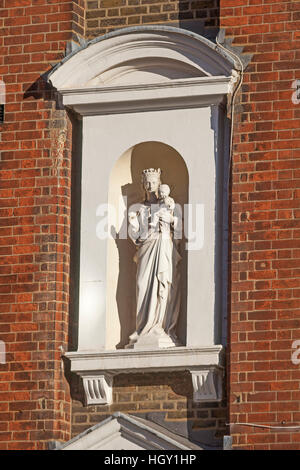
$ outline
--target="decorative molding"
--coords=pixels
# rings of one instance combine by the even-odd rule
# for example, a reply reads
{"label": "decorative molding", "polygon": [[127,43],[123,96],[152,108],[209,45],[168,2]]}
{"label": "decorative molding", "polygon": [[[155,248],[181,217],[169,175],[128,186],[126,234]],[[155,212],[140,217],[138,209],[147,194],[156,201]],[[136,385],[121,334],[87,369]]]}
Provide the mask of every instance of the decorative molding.
{"label": "decorative molding", "polygon": [[122,350],[93,352],[95,351],[69,352],[64,355],[71,361],[71,371],[82,377],[86,398],[87,405],[94,404],[107,404],[112,403],[112,394],[113,376],[123,373],[138,373],[172,371],[191,371],[194,393],[194,401],[220,401],[222,397],[222,374],[224,363],[224,348],[220,345],[207,347],[197,348],[178,347],[161,350]]}
{"label": "decorative molding", "polygon": [[84,391],[85,391],[85,399],[87,405],[95,405],[102,404],[104,405],[112,403],[112,377],[108,374],[101,374],[87,375],[82,375]]}
{"label": "decorative molding", "polygon": [[105,351],[84,351],[68,352],[64,355],[71,361],[71,371],[85,373],[89,372],[102,371],[107,373],[110,371],[114,374],[132,372],[132,373],[157,371],[160,370],[187,370],[192,369],[196,370],[200,366],[207,368],[214,366],[222,367],[224,364],[224,349],[222,345],[214,345],[203,347],[179,347],[157,350],[136,350],[124,349]]}
{"label": "decorative molding", "polygon": [[229,93],[232,86],[232,77],[221,77],[207,77],[176,80],[162,83],[119,86],[78,89],[59,90],[63,97],[63,104],[83,116],[110,114],[157,110],[201,107],[219,104],[223,102],[225,96]]}
{"label": "decorative molding", "polygon": [[[128,85],[113,86],[107,87],[74,88],[71,89],[61,90],[61,94],[65,96],[81,94],[80,95],[99,93],[103,95],[118,92],[134,91],[134,90],[143,92],[150,90],[154,90],[158,93],[160,89],[173,89],[177,87],[186,88],[194,87],[199,85],[206,86],[214,84],[215,85],[219,84],[224,85],[230,83],[234,79],[235,81],[237,72],[235,71],[232,76],[228,77],[221,76],[211,77],[188,78],[184,79],[173,80],[169,82],[156,83]],[[185,89],[185,93],[189,93],[189,91]]]}

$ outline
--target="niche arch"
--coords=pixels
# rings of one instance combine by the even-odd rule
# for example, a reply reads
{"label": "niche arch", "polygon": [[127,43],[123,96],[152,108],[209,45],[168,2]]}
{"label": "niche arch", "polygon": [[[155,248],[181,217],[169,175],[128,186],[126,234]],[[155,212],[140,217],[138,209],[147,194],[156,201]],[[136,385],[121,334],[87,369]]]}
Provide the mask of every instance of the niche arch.
{"label": "niche arch", "polygon": [[[127,236],[127,214],[129,206],[143,200],[143,193],[141,183],[141,173],[144,168],[162,168],[162,181],[168,184],[171,189],[171,195],[184,211],[184,205],[188,203],[189,179],[188,168],[182,155],[174,148],[166,143],[155,141],[139,142],[127,150],[117,159],[111,171],[109,181],[108,200],[112,213],[109,210],[108,221],[112,237],[108,240],[107,251],[107,266],[106,283],[107,287],[106,308],[106,349],[122,349],[128,342],[129,335],[135,330],[136,310],[136,266],[133,260],[136,249],[133,243]],[[178,326],[178,336],[182,344],[186,345],[186,308],[187,274],[187,257],[183,238],[180,248],[182,257],[181,268],[182,283],[181,288],[181,308]]]}

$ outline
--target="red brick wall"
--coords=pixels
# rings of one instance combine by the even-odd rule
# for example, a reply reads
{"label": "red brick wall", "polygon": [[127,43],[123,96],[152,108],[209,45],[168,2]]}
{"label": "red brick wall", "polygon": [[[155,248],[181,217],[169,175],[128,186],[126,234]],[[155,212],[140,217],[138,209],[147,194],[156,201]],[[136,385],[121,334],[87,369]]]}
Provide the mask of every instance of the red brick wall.
{"label": "red brick wall", "polygon": [[[300,424],[300,367],[291,363],[292,342],[300,337],[300,217],[300,106],[292,103],[292,82],[300,77],[300,16],[300,1],[248,0],[221,0],[220,25],[226,29],[226,36],[234,39],[234,44],[243,47],[243,51],[254,55],[246,71],[235,119],[232,182],[232,206],[231,287],[230,364],[230,421],[274,426]],[[247,449],[300,449],[300,432],[276,432],[261,428],[240,426],[231,428],[235,445]]]}
{"label": "red brick wall", "polygon": [[[70,183],[70,162],[71,128],[67,114],[60,109],[53,93],[39,76],[51,68],[51,64],[63,59],[66,41],[72,38],[73,19],[76,24],[81,22],[78,2],[54,0],[0,0],[2,33],[0,44],[1,49],[0,70],[1,78],[6,84],[5,124],[1,126],[0,197],[0,339],[6,343],[7,355],[7,364],[0,366],[0,449],[30,449],[45,448],[45,441],[58,439],[67,440],[70,436],[70,405],[69,388],[64,376],[61,359],[61,348],[67,349],[68,316]],[[80,35],[80,29],[77,25],[76,30]]]}
{"label": "red brick wall", "polygon": [[[253,57],[245,72],[242,90],[238,98],[235,116],[231,203],[232,238],[230,266],[231,278],[230,284],[229,361],[230,422],[253,423],[272,426],[300,424],[300,368],[291,362],[292,342],[300,337],[299,282],[300,107],[292,102],[292,83],[300,74],[300,34],[300,1],[270,0],[232,0],[183,2],[131,0],[111,5],[112,0],[89,1],[85,12],[83,0],[0,0],[2,26],[0,72],[7,88],[5,124],[1,126],[0,195],[0,340],[5,341],[7,349],[7,364],[0,366],[0,449],[20,449],[45,448],[47,440],[67,440],[70,436],[70,407],[69,388],[62,368],[60,347],[68,349],[70,211],[71,167],[71,124],[69,118],[56,101],[54,90],[50,91],[39,76],[64,57],[66,41],[82,36],[91,37],[117,27],[138,24],[168,23],[176,20],[203,19],[207,28],[219,26],[226,29],[226,36]],[[224,406],[196,409],[189,398],[191,384],[183,376],[180,388],[175,377],[152,385],[146,376],[136,383],[128,378],[116,382],[114,406],[107,408],[83,408],[76,399],[73,405],[73,432],[78,432],[116,409],[136,413],[150,412],[149,403],[157,408],[151,411],[166,411],[166,422],[193,421],[197,426],[224,430]],[[235,447],[250,449],[300,448],[300,432],[276,432],[263,428],[231,427]]]}

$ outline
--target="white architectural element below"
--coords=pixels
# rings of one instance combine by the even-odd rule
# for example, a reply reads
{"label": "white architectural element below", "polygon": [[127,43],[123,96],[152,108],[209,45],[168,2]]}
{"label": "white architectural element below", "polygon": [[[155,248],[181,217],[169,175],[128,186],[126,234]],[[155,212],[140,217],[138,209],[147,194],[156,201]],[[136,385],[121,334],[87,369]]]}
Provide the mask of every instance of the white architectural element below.
{"label": "white architectural element below", "polygon": [[107,374],[96,374],[92,375],[82,375],[86,404],[89,405],[95,405],[102,404],[104,405],[112,403],[112,377]]}
{"label": "white architectural element below", "polygon": [[136,373],[159,372],[165,371],[169,372],[186,370],[191,372],[194,392],[193,399],[197,402],[202,401],[213,402],[222,400],[222,377],[224,362],[223,346],[217,345],[212,347],[195,348],[179,347],[162,350],[127,350],[88,352],[69,352],[65,354],[71,360],[71,371],[82,377],[86,398],[86,405],[112,404],[112,394],[113,376],[123,373]]}
{"label": "white architectural element below", "polygon": [[194,402],[220,401],[222,397],[220,388],[222,385],[221,377],[221,373],[216,370],[210,369],[208,370],[193,370],[191,371],[193,387],[193,398]]}
{"label": "white architectural element below", "polygon": [[[191,451],[204,450],[204,446],[191,442],[186,438],[176,434],[151,421],[117,412],[105,420],[91,427],[69,441],[63,444],[59,443],[55,450],[101,450],[105,451],[124,450],[132,451],[137,450],[168,450]],[[113,454],[105,453],[113,459],[109,463],[114,464],[114,458]],[[115,463],[121,463],[116,460]]]}

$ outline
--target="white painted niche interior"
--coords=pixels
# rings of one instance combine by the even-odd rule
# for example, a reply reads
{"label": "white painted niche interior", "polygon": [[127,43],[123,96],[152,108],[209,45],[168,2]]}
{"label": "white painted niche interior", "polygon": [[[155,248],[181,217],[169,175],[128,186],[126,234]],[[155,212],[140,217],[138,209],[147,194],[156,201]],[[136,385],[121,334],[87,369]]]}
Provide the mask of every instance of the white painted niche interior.
{"label": "white painted niche interior", "polygon": [[[186,261],[186,315],[182,316],[180,327],[184,346],[193,347],[219,344],[221,339],[222,305],[222,283],[223,195],[224,180],[223,169],[224,145],[224,108],[214,105],[195,108],[139,112],[135,113],[87,116],[83,116],[83,144],[82,169],[79,323],[79,350],[109,350],[119,348],[127,339],[122,334],[116,295],[118,273],[110,270],[118,267],[116,242],[106,237],[102,238],[97,235],[97,226],[101,219],[98,206],[108,203],[110,198],[118,197],[122,192],[122,188],[132,180],[137,184],[133,197],[138,203],[142,198],[137,173],[147,166],[162,168],[166,182],[171,185],[174,177],[174,200],[178,191],[184,191],[192,213],[188,218],[191,225],[188,235],[189,248],[184,242],[182,248]],[[197,209],[201,220],[198,246],[194,247],[191,232],[194,228]],[[128,265],[132,268],[133,243],[128,240]],[[128,305],[127,313],[131,315],[127,320],[131,329],[133,325],[133,313]],[[139,162],[139,169],[132,175],[130,162]],[[132,284],[129,296],[135,290],[135,280],[132,272],[130,276]],[[159,151],[156,156],[151,154],[151,146]],[[187,182],[179,189],[181,178]],[[114,262],[111,267],[110,256],[115,256]],[[115,295],[111,294],[112,282]],[[126,262],[121,260],[123,270]],[[126,296],[122,302],[129,302]],[[171,158],[175,165],[172,170]],[[184,197],[178,193],[179,200]]]}
{"label": "white painted niche interior", "polygon": [[[123,239],[127,232],[127,209],[133,204],[143,201],[144,195],[141,183],[142,170],[146,168],[162,168],[162,181],[168,184],[171,189],[171,195],[184,211],[184,205],[188,203],[188,173],[186,165],[180,154],[173,148],[163,143],[154,141],[140,143],[127,150],[117,161],[112,169],[109,181],[109,187],[108,202],[114,209],[108,218],[110,230],[112,237],[108,240],[107,249],[107,276],[106,317],[107,340],[106,345],[107,349],[123,348],[128,343],[129,335],[135,331],[136,311],[136,265],[133,259],[136,249],[130,238]],[[186,309],[187,253],[185,249],[185,240],[183,239],[180,246],[182,260],[180,264],[181,274],[181,308],[177,333],[182,345],[186,345]]]}

